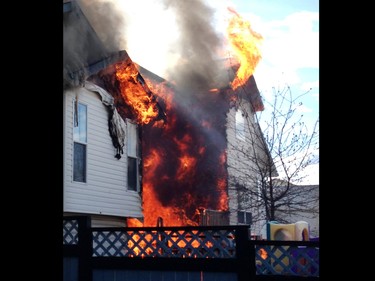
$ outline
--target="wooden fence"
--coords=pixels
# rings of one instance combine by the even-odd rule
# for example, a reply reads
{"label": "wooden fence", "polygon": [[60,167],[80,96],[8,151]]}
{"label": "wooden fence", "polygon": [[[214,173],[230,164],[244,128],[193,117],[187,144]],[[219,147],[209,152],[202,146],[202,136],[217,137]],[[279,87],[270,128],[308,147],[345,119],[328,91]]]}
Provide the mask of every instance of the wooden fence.
{"label": "wooden fence", "polygon": [[319,280],[319,241],[272,241],[250,240],[248,226],[215,226],[179,227],[91,227],[90,218],[82,216],[63,217],[63,281],[127,281],[131,280],[144,281],[229,281],[286,280]]}

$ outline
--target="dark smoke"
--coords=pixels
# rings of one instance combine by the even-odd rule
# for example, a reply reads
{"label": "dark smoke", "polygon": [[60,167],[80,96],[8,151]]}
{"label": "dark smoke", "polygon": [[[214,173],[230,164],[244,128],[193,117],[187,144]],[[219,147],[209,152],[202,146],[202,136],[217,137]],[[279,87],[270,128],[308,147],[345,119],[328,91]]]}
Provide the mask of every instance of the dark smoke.
{"label": "dark smoke", "polygon": [[118,28],[123,26],[125,22],[123,17],[117,11],[113,3],[106,1],[78,0],[70,2],[73,8],[68,12],[64,12],[63,29],[63,70],[64,86],[68,86],[80,84],[87,78],[86,67],[107,57],[113,52],[117,52],[122,49],[120,44],[125,44],[123,38],[125,38]]}
{"label": "dark smoke", "polygon": [[167,72],[169,76],[177,85],[180,90],[186,89],[189,93],[197,91],[207,90],[211,88],[215,87],[215,81],[218,74],[217,59],[215,56],[216,51],[221,47],[221,39],[214,29],[213,24],[214,10],[208,6],[201,0],[190,0],[186,1],[172,0],[163,0],[167,9],[172,9],[176,17],[177,25],[180,31],[180,39],[175,47],[175,51],[181,56],[181,63]]}
{"label": "dark smoke", "polygon": [[125,16],[120,13],[114,1],[106,0],[78,0],[81,8],[87,17],[106,48],[109,52],[113,52],[118,51],[127,47],[126,42],[125,26],[126,22]]}

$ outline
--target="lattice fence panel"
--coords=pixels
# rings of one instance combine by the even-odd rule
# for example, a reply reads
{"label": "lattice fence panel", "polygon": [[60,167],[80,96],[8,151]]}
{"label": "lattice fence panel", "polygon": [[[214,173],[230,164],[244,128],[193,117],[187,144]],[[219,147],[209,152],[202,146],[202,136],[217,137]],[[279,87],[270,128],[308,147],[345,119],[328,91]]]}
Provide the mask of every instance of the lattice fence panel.
{"label": "lattice fence panel", "polygon": [[257,275],[285,275],[308,276],[319,276],[319,248],[300,246],[284,246],[262,245],[257,245],[255,250],[256,254],[256,261]]}
{"label": "lattice fence panel", "polygon": [[71,220],[63,220],[63,245],[74,245],[78,244],[78,220],[73,220],[75,219]]}
{"label": "lattice fence panel", "polygon": [[133,230],[101,231],[95,230],[93,233],[93,256],[123,256],[132,257],[136,256],[147,257],[171,257],[186,258],[190,257],[197,258],[236,258],[236,247],[234,230],[166,230],[162,231],[152,230]]}
{"label": "lattice fence panel", "polygon": [[93,231],[93,256],[126,256],[125,250],[126,248],[126,238],[124,233],[119,231]]}

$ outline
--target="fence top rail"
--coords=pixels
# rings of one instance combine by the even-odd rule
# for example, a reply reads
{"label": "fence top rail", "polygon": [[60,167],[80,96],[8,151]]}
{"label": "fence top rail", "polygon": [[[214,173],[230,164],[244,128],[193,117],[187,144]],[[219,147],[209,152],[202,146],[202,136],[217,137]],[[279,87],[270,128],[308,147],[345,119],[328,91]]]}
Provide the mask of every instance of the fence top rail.
{"label": "fence top rail", "polygon": [[[180,230],[178,231],[188,230],[186,231],[197,230],[223,230],[250,229],[250,225],[222,225],[218,226],[165,226],[157,227],[159,226],[143,227],[125,227],[127,226],[121,227],[89,227],[93,230],[102,231],[115,231],[134,230],[138,231],[143,230],[149,231],[152,230],[165,231],[163,230],[171,231],[169,230],[175,231]],[[90,220],[87,216],[63,216],[63,220],[66,221],[76,220],[80,224],[84,223]]]}
{"label": "fence top rail", "polygon": [[244,225],[236,226],[238,225],[232,226],[228,225],[226,226],[181,226],[159,227],[106,227],[91,227],[92,232],[93,231],[162,231],[160,232],[167,231],[176,231],[174,232],[183,231],[209,231],[232,230],[236,230],[244,228],[248,228],[250,227]]}
{"label": "fence top rail", "polygon": [[82,215],[73,215],[75,216],[71,215],[64,215],[63,218],[63,220],[87,220],[90,219],[86,216]]}
{"label": "fence top rail", "polygon": [[249,243],[251,245],[258,245],[260,246],[264,245],[279,246],[298,246],[315,247],[319,247],[320,244],[319,241],[289,241],[269,240],[250,240]]}

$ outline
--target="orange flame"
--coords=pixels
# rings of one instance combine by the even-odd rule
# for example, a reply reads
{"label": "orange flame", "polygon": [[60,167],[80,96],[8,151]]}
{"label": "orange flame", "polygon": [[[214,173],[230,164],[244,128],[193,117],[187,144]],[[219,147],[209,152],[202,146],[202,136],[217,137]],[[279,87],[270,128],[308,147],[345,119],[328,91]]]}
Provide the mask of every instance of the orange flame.
{"label": "orange flame", "polygon": [[127,218],[126,221],[126,225],[129,227],[142,227],[143,225],[143,223],[136,218]]}
{"label": "orange flame", "polygon": [[[144,218],[144,224],[147,226],[155,226],[157,223],[157,218],[162,217],[165,225],[176,225],[176,221],[180,221],[175,211],[172,207],[164,206],[157,199],[156,192],[151,182],[144,182],[143,187],[143,194]],[[143,166],[145,174],[156,175],[156,168],[161,164],[162,160],[160,153],[156,150],[152,149],[146,159],[144,159],[144,166]]]}
{"label": "orange flame", "polygon": [[244,85],[248,79],[253,73],[260,59],[261,59],[260,44],[263,40],[263,37],[259,34],[252,30],[249,22],[244,20],[233,8],[227,8],[233,15],[229,22],[227,29],[227,33],[229,40],[231,46],[240,63],[240,66],[233,81],[231,85],[234,90],[240,86]]}
{"label": "orange flame", "polygon": [[267,260],[268,255],[267,251],[265,249],[261,248],[260,247],[259,251],[261,258],[265,260],[266,258]]}
{"label": "orange flame", "polygon": [[[150,234],[145,234],[141,232],[139,233],[143,234],[142,237],[138,234],[136,233],[132,235],[132,240],[127,241],[127,247],[131,249],[133,253],[133,254],[129,256],[141,256],[142,258],[145,256],[144,251],[148,255],[152,253],[153,249],[148,245],[153,239],[152,235]],[[155,242],[153,242],[151,246],[155,248]]]}
{"label": "orange flame", "polygon": [[122,62],[115,65],[116,69],[116,77],[120,84],[121,94],[126,102],[134,112],[136,116],[137,122],[144,124],[148,124],[149,122],[157,117],[159,112],[158,110],[156,101],[153,98],[152,93],[149,89],[146,84],[142,84],[142,83],[139,79],[139,73],[136,67],[131,60],[127,60]]}
{"label": "orange flame", "polygon": [[[158,217],[162,218],[164,226],[198,226],[200,217],[191,211],[197,208],[196,204],[201,204],[205,208],[209,208],[228,210],[228,201],[226,188],[225,171],[219,174],[207,184],[215,185],[215,193],[214,200],[207,194],[197,192],[196,186],[198,182],[200,161],[207,159],[207,155],[210,151],[205,142],[195,137],[203,138],[200,133],[196,134],[192,124],[181,120],[175,99],[176,94],[170,84],[156,81],[148,77],[143,77],[149,87],[162,103],[168,117],[166,122],[162,124],[156,122],[149,126],[145,126],[143,133],[146,140],[150,140],[149,144],[143,143],[143,208],[145,226],[157,226]],[[206,130],[208,136],[211,131],[216,129],[211,120],[205,118],[194,124],[202,130]],[[217,156],[220,162],[211,162],[217,171],[219,167],[225,167],[225,158]]]}

